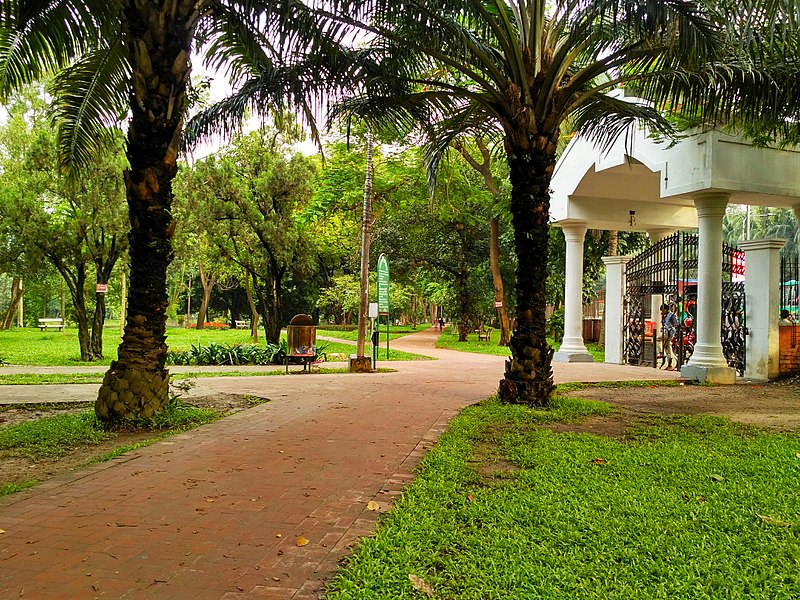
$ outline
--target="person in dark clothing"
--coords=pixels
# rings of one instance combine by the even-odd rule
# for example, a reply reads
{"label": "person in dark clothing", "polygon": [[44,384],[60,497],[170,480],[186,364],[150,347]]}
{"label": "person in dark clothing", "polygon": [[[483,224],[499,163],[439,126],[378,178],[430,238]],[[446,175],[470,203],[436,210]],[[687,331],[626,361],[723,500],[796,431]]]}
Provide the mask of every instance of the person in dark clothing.
{"label": "person in dark clothing", "polygon": [[[661,304],[662,335],[662,354],[665,360],[667,370],[674,370],[678,365],[678,361],[673,349],[673,343],[679,323],[676,313],[671,310],[668,304]],[[672,365],[673,359],[676,364]]]}

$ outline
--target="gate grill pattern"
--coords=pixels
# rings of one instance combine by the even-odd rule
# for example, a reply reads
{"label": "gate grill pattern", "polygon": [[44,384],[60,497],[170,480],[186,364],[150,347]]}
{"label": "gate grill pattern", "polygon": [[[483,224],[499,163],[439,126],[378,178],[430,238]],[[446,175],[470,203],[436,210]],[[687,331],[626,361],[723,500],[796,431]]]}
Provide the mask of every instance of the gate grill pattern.
{"label": "gate grill pattern", "polygon": [[797,347],[798,343],[800,325],[800,258],[796,255],[792,256],[785,252],[781,253],[781,274],[780,299],[781,313],[787,310],[795,325],[792,329],[791,336],[791,344],[792,348]]}
{"label": "gate grill pattern", "polygon": [[[693,233],[677,232],[645,250],[627,264],[626,271],[626,291],[624,306],[623,356],[626,363],[649,366],[665,366],[665,359],[660,353],[661,326],[658,308],[664,302],[678,315],[680,323],[673,347],[678,369],[689,360],[694,349],[696,334],[697,303],[698,235]],[[730,367],[735,368],[740,376],[744,374],[745,362],[745,326],[744,283],[734,279],[742,279],[744,274],[744,252],[724,243],[722,271],[723,275],[721,338],[724,353]]]}

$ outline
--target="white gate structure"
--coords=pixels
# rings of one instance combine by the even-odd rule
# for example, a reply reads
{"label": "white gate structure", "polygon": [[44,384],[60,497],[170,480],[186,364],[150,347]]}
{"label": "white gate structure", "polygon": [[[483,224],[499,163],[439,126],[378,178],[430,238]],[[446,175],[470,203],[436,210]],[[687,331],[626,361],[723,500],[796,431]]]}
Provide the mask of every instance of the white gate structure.
{"label": "white gate structure", "polygon": [[[579,136],[571,141],[557,163],[551,185],[551,217],[554,225],[562,228],[567,242],[564,340],[553,360],[568,362],[593,360],[582,340],[582,293],[584,236],[588,228],[596,229],[644,231],[654,244],[679,230],[697,229],[699,241],[697,275],[697,330],[693,354],[680,370],[683,377],[715,383],[734,383],[737,371],[728,365],[720,340],[723,250],[722,221],[728,203],[792,208],[800,220],[800,151],[754,146],[735,136],[716,130],[693,131],[674,144],[657,140],[644,130],[632,127],[627,136],[622,136],[604,153]],[[764,380],[777,376],[780,250],[784,240],[754,240],[738,243],[746,258],[745,288],[748,332],[745,378]],[[630,257],[605,257],[606,271],[606,362],[623,363],[623,305],[625,289],[624,272]]]}

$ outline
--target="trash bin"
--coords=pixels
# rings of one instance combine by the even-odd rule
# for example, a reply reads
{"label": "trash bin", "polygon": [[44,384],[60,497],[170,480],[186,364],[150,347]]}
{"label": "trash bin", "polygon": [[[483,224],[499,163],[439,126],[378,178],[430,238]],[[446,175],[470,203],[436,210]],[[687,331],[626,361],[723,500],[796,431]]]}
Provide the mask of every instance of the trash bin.
{"label": "trash bin", "polygon": [[316,326],[313,325],[313,320],[308,314],[299,314],[292,318],[287,328],[287,348],[286,367],[288,372],[288,363],[290,358],[301,359],[305,369],[316,356]]}

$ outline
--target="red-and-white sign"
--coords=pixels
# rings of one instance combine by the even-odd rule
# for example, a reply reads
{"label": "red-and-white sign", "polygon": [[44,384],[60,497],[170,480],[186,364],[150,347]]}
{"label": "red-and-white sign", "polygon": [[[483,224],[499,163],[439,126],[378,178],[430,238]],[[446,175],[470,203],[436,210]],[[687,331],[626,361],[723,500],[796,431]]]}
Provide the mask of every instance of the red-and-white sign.
{"label": "red-and-white sign", "polygon": [[503,306],[503,302],[501,301],[495,301],[494,303],[494,307],[497,308],[499,308]]}
{"label": "red-and-white sign", "polygon": [[96,284],[96,293],[106,293],[108,290],[108,284]]}

